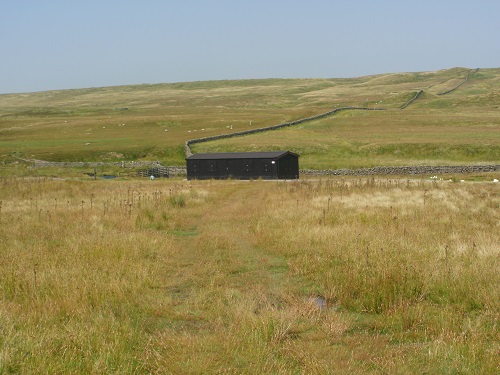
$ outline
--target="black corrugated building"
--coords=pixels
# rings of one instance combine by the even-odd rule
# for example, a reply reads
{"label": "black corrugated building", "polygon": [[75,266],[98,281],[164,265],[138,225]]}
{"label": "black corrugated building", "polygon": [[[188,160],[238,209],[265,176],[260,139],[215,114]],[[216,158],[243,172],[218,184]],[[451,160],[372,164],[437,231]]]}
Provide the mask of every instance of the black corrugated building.
{"label": "black corrugated building", "polygon": [[211,153],[195,154],[186,158],[188,179],[226,179],[230,178],[239,179],[299,179],[299,172],[298,155],[292,152],[286,151],[274,151],[272,152],[246,152],[224,153]]}

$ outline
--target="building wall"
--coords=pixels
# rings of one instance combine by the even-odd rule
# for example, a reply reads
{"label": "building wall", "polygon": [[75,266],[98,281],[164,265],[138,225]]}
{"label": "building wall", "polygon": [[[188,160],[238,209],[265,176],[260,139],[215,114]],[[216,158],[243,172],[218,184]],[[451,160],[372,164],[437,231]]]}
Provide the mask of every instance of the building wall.
{"label": "building wall", "polygon": [[298,166],[298,157],[293,155],[286,155],[276,160],[261,158],[254,159],[250,158],[246,159],[222,159],[212,160],[208,159],[192,160],[187,160],[187,173],[188,179],[225,179],[229,178],[240,179],[294,179],[298,178],[299,173]]}
{"label": "building wall", "polygon": [[299,179],[299,172],[298,157],[290,154],[288,154],[281,158],[277,161],[278,165],[278,179]]}

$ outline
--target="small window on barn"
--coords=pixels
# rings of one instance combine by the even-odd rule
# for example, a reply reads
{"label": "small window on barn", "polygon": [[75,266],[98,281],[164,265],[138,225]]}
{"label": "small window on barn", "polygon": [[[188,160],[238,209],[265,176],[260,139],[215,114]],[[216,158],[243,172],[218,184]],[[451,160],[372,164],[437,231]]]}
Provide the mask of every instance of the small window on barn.
{"label": "small window on barn", "polygon": [[266,163],[265,161],[263,169],[265,173],[266,172],[270,172],[270,165],[267,161]]}
{"label": "small window on barn", "polygon": [[193,172],[195,172],[195,173],[199,171],[199,161],[194,161],[192,164]]}
{"label": "small window on barn", "polygon": [[252,160],[247,159],[243,161],[243,168],[245,172],[252,172]]}
{"label": "small window on barn", "polygon": [[214,161],[209,161],[209,163],[208,168],[209,172],[216,172],[216,162]]}

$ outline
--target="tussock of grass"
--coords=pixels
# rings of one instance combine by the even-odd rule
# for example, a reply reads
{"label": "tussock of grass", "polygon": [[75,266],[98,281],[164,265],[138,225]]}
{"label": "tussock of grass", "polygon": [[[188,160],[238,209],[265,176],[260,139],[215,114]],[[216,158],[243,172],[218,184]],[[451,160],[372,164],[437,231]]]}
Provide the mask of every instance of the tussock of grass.
{"label": "tussock of grass", "polygon": [[333,179],[288,182],[256,181],[134,181],[110,182],[12,178],[0,180],[0,372],[12,372],[95,373],[345,373],[346,369],[359,373],[494,373],[498,367],[499,257],[499,196],[496,184],[484,182],[460,183],[415,180]]}

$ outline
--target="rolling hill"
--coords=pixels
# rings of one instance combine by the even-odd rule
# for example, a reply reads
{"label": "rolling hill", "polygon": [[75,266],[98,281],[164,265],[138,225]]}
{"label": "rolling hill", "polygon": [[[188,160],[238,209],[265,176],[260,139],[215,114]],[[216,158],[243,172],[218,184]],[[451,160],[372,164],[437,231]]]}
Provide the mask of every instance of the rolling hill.
{"label": "rolling hill", "polygon": [[[466,164],[498,162],[500,158],[500,69],[482,69],[455,68],[433,72],[383,74],[349,79],[282,79],[218,81],[126,86],[0,95],[0,160],[6,163],[19,157],[58,161],[79,161],[158,160],[167,165],[184,165],[184,143],[191,139],[266,127],[313,116],[346,106],[382,108],[386,111],[344,111],[335,115],[273,132],[198,144],[193,148],[193,152],[222,151],[253,151],[275,149],[288,149],[301,154],[301,166],[307,168],[368,167],[378,165]],[[419,97],[403,110],[401,108],[421,90]]]}

